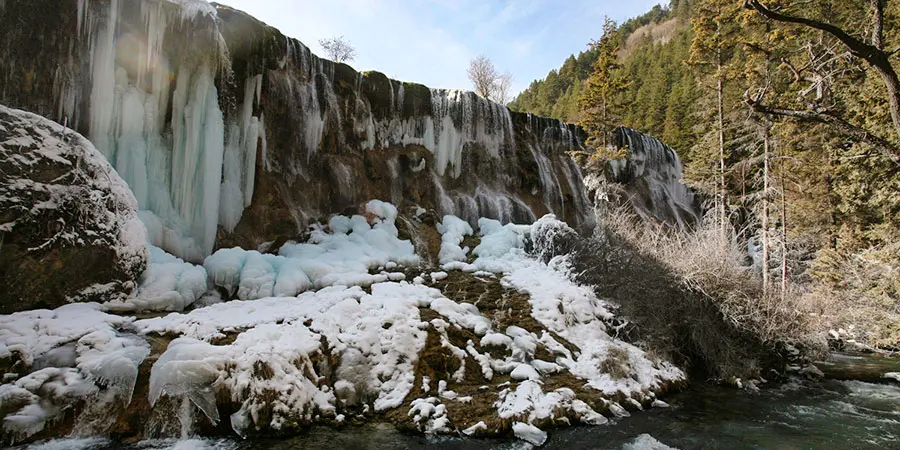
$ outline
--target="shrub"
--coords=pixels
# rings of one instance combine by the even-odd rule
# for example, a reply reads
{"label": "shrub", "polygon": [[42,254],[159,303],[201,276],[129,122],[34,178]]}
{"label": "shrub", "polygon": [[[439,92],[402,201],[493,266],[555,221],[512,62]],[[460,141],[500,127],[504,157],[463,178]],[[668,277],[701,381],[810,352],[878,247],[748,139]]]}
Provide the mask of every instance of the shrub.
{"label": "shrub", "polygon": [[732,229],[724,232],[708,219],[692,232],[679,232],[663,225],[644,222],[623,208],[598,213],[596,233],[573,258],[581,281],[597,286],[600,294],[615,301],[622,313],[638,326],[639,338],[697,372],[716,378],[759,376],[762,367],[779,368],[785,364],[789,345],[812,351],[822,350],[822,346],[814,337],[816,325],[806,298],[792,288],[783,293],[779,291],[764,296],[759,276],[742,265],[745,256]]}

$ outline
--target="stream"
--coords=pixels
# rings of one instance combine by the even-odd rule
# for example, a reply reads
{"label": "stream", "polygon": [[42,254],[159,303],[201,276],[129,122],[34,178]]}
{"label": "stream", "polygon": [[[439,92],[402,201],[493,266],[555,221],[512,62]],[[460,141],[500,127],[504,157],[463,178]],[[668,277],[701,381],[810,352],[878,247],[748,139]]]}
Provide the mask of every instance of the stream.
{"label": "stream", "polygon": [[[687,391],[666,397],[671,408],[657,408],[602,426],[565,428],[550,431],[546,449],[870,449],[900,449],[900,383],[881,378],[885,372],[900,372],[900,360],[848,354],[833,354],[829,360],[816,364],[829,377],[822,381],[796,380],[776,385],[765,385],[757,392],[696,383]],[[442,449],[488,448],[493,450],[531,448],[530,444],[512,439],[479,439],[452,437],[433,437],[403,434],[386,425],[368,425],[337,430],[318,426],[301,435],[292,438],[243,441],[232,439],[152,440],[130,445],[124,445],[98,438],[56,440],[20,448],[31,450],[96,449],[108,450],[203,449],[245,450],[429,448]]]}

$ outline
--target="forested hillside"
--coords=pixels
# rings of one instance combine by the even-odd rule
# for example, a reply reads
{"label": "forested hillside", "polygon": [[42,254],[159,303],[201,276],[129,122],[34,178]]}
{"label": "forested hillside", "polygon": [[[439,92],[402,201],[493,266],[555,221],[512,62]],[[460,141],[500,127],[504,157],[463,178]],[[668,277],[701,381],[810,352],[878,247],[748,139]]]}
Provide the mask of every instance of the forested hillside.
{"label": "forested hillside", "polygon": [[[670,5],[606,30],[605,37],[591,45],[521,93],[509,106],[514,110],[548,115],[583,125],[595,132],[585,113],[601,109],[618,124],[655,135],[678,151],[685,165],[686,182],[705,195],[717,221],[737,228],[742,236],[760,249],[758,265],[767,267],[763,281],[768,286],[798,285],[809,295],[817,294],[825,316],[835,312],[828,308],[881,311],[873,315],[860,314],[853,320],[878,324],[872,336],[894,346],[900,339],[900,326],[892,315],[900,311],[900,169],[898,145],[900,129],[891,119],[891,71],[900,64],[892,50],[900,46],[900,4],[878,0],[769,1],[673,0]],[[601,105],[585,93],[590,77],[595,86],[616,87]],[[615,62],[597,63],[603,52],[615,54]]]}

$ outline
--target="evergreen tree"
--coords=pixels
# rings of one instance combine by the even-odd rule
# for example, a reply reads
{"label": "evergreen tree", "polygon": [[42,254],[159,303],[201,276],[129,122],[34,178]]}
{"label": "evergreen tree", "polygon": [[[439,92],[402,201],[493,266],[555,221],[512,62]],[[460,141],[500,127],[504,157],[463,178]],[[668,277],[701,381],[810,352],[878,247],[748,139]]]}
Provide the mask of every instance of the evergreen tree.
{"label": "evergreen tree", "polygon": [[593,71],[587,81],[585,89],[580,98],[579,103],[583,111],[581,125],[588,134],[587,145],[603,153],[609,148],[611,142],[610,137],[614,128],[621,124],[625,106],[618,93],[627,87],[628,83],[620,72],[621,66],[618,61],[619,44],[616,38],[616,23],[607,17],[604,22],[602,38],[591,43],[592,49],[597,51],[598,57],[593,66]]}
{"label": "evergreen tree", "polygon": [[715,139],[718,164],[718,177],[716,201],[717,217],[723,229],[728,221],[727,212],[728,199],[726,180],[726,159],[729,155],[726,146],[725,128],[726,102],[726,79],[729,75],[728,60],[737,44],[738,31],[735,22],[740,8],[733,2],[723,2],[719,0],[698,0],[692,24],[694,32],[689,63],[698,70],[702,79],[711,86],[715,96]]}

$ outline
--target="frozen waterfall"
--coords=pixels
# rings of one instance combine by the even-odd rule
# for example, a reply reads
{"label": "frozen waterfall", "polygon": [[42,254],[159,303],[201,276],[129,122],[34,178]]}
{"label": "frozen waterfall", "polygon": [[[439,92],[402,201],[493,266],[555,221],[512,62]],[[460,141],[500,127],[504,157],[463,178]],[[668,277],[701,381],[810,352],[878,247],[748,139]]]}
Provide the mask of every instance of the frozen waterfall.
{"label": "frozen waterfall", "polygon": [[374,196],[389,197],[403,207],[420,205],[441,215],[456,214],[474,224],[479,217],[525,222],[550,212],[578,224],[588,215],[589,205],[582,189],[582,174],[566,152],[581,147],[581,134],[575,126],[512,111],[467,91],[429,88],[420,84],[392,80],[379,72],[363,72],[316,56],[305,45],[239,11],[202,0],[76,0],[64,2],[51,13],[32,13],[28,0],[7,0],[4,7],[31,21],[26,27],[11,26],[9,16],[0,16],[0,39],[30,44],[0,49],[0,102],[55,119],[87,136],[121,174],[136,196],[152,244],[188,261],[199,262],[219,245],[255,246],[278,237],[292,237],[316,220],[358,205]]}
{"label": "frozen waterfall", "polygon": [[624,184],[637,213],[646,218],[653,218],[683,228],[692,226],[700,221],[700,209],[693,191],[682,182],[683,174],[681,161],[676,151],[655,138],[630,128],[621,127],[615,131],[616,147],[628,149],[628,158],[610,161],[609,166],[614,180]]}
{"label": "frozen waterfall", "polygon": [[[214,22],[215,10],[205,2],[145,2],[125,3],[113,0],[106,6],[83,0],[79,2],[79,30],[89,42],[91,70],[89,137],[113,164],[135,193],[152,243],[186,259],[199,261],[213,250],[218,224],[232,231],[252,196],[256,156],[262,119],[253,115],[253,108],[260,95],[262,78],[260,74],[246,81],[246,95],[237,118],[226,125],[216,84],[218,72],[228,69],[223,40]],[[187,33],[190,44],[177,54],[163,47],[171,33]],[[133,26],[139,13],[141,27]],[[194,20],[210,22],[195,25]]]}

